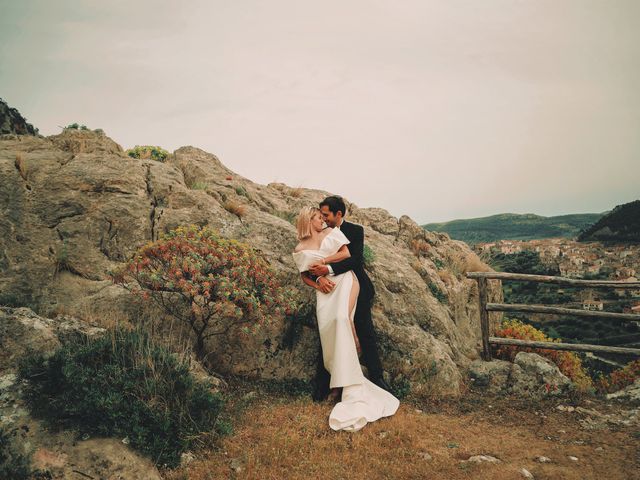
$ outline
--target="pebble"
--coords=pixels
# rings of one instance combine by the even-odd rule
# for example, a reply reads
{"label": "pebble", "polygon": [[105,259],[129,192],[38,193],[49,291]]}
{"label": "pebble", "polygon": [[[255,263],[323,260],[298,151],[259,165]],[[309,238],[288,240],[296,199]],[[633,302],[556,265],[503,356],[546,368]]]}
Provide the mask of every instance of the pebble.
{"label": "pebble", "polygon": [[530,479],[534,479],[534,477],[527,469],[523,468],[522,468],[520,472],[524,478]]}
{"label": "pebble", "polygon": [[500,463],[502,462],[498,459],[492,456],[486,455],[476,455],[468,458],[465,462],[469,462],[480,463],[484,462],[495,463]]}
{"label": "pebble", "polygon": [[418,452],[418,456],[423,460],[425,461],[429,461],[432,460],[432,456],[427,452]]}
{"label": "pebble", "polygon": [[567,458],[575,462],[577,462],[579,459],[577,457],[573,456],[568,456]]}
{"label": "pebble", "polygon": [[537,461],[540,463],[550,463],[551,461],[551,459],[545,456],[540,456],[536,458],[536,462]]}

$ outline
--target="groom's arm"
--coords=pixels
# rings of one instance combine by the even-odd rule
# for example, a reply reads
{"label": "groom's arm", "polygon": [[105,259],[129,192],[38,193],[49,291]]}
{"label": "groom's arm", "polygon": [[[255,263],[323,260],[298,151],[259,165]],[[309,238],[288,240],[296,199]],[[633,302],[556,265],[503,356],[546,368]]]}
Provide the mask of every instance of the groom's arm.
{"label": "groom's arm", "polygon": [[351,254],[351,257],[339,262],[329,264],[335,275],[338,275],[354,269],[363,262],[364,232],[363,226],[356,225],[350,239],[349,250]]}

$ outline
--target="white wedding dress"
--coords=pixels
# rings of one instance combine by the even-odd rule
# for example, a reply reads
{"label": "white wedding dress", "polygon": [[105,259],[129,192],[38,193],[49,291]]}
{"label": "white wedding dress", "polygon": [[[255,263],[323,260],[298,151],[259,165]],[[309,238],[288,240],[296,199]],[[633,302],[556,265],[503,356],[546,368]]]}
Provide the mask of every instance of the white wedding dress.
{"label": "white wedding dress", "polygon": [[[399,407],[399,400],[390,393],[371,382],[363,374],[359,361],[351,326],[355,309],[349,316],[349,300],[352,287],[356,278],[351,270],[342,274],[330,277],[336,286],[330,293],[325,294],[317,290],[317,318],[322,349],[324,366],[331,375],[330,388],[343,387],[341,401],[335,405],[329,416],[329,425],[334,430],[357,431],[367,424],[380,418],[393,415]],[[319,250],[302,250],[293,254],[294,260],[300,272],[308,271],[311,264],[317,263],[323,258],[336,253],[342,245],[350,243],[344,234],[335,227],[322,241]]]}

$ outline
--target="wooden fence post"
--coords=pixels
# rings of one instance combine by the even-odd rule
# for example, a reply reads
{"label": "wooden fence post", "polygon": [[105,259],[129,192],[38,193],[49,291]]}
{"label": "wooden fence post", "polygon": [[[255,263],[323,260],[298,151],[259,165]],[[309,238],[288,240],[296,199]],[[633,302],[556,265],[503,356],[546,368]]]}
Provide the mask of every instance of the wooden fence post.
{"label": "wooden fence post", "polygon": [[478,278],[479,296],[480,318],[482,341],[482,359],[485,361],[491,361],[491,354],[489,340],[489,315],[486,307],[487,305],[487,278]]}

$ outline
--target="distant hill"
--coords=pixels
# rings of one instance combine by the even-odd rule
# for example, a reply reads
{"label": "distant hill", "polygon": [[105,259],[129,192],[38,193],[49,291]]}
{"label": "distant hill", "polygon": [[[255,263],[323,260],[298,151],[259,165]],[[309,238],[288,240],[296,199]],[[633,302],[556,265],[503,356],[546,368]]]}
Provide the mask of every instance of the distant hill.
{"label": "distant hill", "polygon": [[578,236],[578,241],[600,241],[623,242],[640,242],[640,199],[632,202],[616,206],[613,210],[605,215],[592,225],[584,229]]}
{"label": "distant hill", "polygon": [[464,241],[470,244],[489,242],[505,239],[514,240],[528,240],[557,237],[574,238],[583,230],[587,228],[602,217],[603,213],[572,214],[559,216],[547,217],[531,214],[516,214],[507,213],[472,219],[463,219],[440,223],[434,223],[423,225],[426,230],[448,233],[451,238]]}

